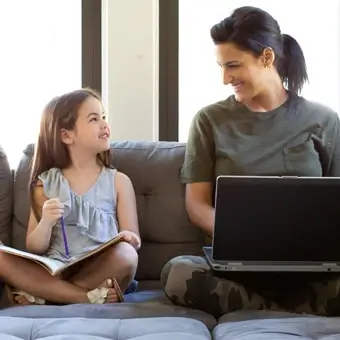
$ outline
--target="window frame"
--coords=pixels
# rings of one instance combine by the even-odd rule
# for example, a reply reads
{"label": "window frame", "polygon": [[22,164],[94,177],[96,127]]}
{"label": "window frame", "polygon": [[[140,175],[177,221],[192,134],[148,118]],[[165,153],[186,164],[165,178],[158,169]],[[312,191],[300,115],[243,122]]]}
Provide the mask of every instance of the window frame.
{"label": "window frame", "polygon": [[82,87],[89,87],[101,93],[102,91],[102,0],[82,0],[81,6],[82,26],[81,30],[82,34],[82,56],[81,60],[82,74]]}
{"label": "window frame", "polygon": [[179,55],[179,0],[159,0],[159,103],[159,141],[178,141],[179,135],[178,131],[179,117],[178,83]]}

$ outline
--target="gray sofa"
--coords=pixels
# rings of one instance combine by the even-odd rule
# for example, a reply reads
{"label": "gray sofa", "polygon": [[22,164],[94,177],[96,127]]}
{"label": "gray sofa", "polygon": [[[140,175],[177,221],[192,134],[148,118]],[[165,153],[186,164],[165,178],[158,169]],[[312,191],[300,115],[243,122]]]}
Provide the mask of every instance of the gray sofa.
{"label": "gray sofa", "polygon": [[[140,261],[136,279],[140,282],[137,293],[126,295],[126,303],[109,305],[25,306],[9,307],[6,303],[6,297],[2,293],[2,308],[0,312],[0,339],[112,339],[116,340],[135,339],[177,339],[216,339],[220,340],[231,339],[294,339],[299,336],[303,339],[340,339],[340,318],[326,318],[277,312],[255,311],[241,311],[228,314],[217,320],[205,312],[172,305],[163,294],[159,281],[161,268],[170,258],[182,254],[201,254],[203,236],[198,229],[191,225],[184,208],[184,186],[179,183],[179,173],[183,161],[185,144],[162,142],[126,142],[112,143],[114,165],[129,176],[133,182],[137,197],[140,228],[143,243],[140,253]],[[29,172],[29,165],[33,152],[33,145],[29,145],[24,153],[19,166],[15,171],[10,171],[4,150],[0,150],[0,241],[23,250],[29,210],[27,187]]]}

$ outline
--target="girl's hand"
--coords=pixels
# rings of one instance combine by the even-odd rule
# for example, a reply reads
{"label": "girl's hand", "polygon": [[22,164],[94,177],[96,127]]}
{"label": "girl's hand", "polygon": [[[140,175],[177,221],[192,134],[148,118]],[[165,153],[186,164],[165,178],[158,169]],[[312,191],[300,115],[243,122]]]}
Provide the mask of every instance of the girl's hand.
{"label": "girl's hand", "polygon": [[132,245],[136,250],[140,249],[141,243],[141,241],[138,235],[133,232],[126,230],[125,231],[121,231],[118,235],[122,237],[124,241]]}
{"label": "girl's hand", "polygon": [[52,228],[62,216],[64,211],[64,207],[57,198],[53,198],[45,201],[42,208],[42,216],[41,221]]}

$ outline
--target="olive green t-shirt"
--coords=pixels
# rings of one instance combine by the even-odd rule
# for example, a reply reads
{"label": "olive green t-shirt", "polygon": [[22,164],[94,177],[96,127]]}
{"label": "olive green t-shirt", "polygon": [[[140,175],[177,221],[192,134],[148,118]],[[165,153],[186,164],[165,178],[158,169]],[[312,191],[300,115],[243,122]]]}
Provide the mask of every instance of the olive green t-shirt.
{"label": "olive green t-shirt", "polygon": [[340,176],[340,149],[339,118],[337,114],[329,108],[307,100],[293,94],[289,94],[287,101],[279,107],[269,112],[252,112],[243,104],[236,101],[234,96],[208,106],[199,111],[194,117],[190,128],[184,164],[181,171],[181,179],[182,183],[207,182],[214,182],[219,175],[278,175],[311,176],[315,177],[324,176]]}

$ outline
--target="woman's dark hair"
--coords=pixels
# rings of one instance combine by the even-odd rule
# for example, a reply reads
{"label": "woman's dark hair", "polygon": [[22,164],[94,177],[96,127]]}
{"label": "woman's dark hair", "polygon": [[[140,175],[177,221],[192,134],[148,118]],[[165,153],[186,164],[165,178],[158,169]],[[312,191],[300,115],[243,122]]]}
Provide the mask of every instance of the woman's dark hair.
{"label": "woman's dark hair", "polygon": [[297,94],[302,90],[304,84],[308,79],[305,60],[303,52],[297,41],[291,36],[286,34],[282,34],[278,23],[270,14],[263,10],[255,7],[245,6],[234,10],[231,15],[212,27],[210,33],[212,40],[216,45],[229,42],[236,44],[240,49],[251,52],[258,58],[265,48],[271,48],[274,52],[276,57],[274,64],[283,83],[288,89],[288,90]]}

